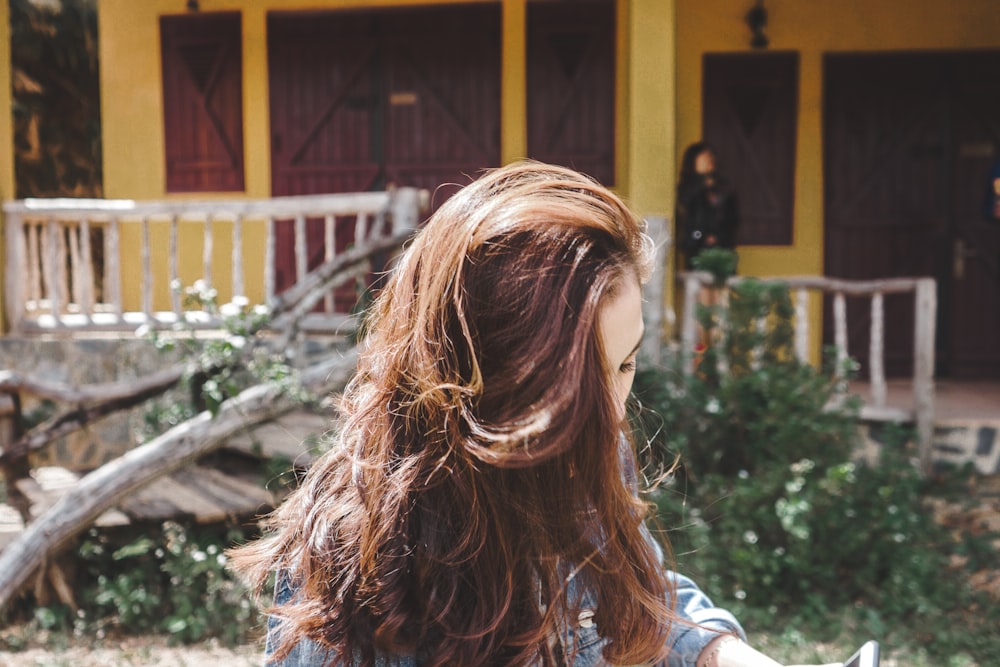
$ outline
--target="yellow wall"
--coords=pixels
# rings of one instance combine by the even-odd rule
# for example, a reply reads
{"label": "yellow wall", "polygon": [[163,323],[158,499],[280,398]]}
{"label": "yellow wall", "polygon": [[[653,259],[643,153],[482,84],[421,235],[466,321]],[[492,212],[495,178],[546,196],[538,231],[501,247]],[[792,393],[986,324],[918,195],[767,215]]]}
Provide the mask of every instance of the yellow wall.
{"label": "yellow wall", "polygon": [[[1000,5],[994,0],[815,0],[767,0],[769,49],[797,51],[800,55],[800,70],[794,218],[794,246],[749,246],[740,248],[740,273],[750,276],[819,275],[823,274],[822,125],[822,54],[833,52],[936,49],[944,50],[1000,48]],[[730,52],[749,51],[750,32],[742,18],[753,3],[748,0],[676,0],[677,89],[677,145],[679,149],[701,138],[701,101],[702,55],[707,52]],[[811,329],[816,332],[820,323],[819,308],[813,304]]]}
{"label": "yellow wall", "polygon": [[[822,229],[821,64],[823,53],[853,51],[1000,48],[1000,7],[995,0],[886,0],[766,0],[769,19],[766,31],[772,50],[794,50],[800,53],[799,124],[796,162],[794,246],[788,247],[753,246],[741,248],[741,273],[764,275],[821,274],[823,239]],[[682,147],[701,138],[701,57],[704,52],[748,51],[750,33],[742,18],[752,2],[733,0],[677,0],[677,146]]]}
{"label": "yellow wall", "polygon": [[[0,202],[13,199],[15,192],[13,135],[11,85],[11,54],[10,31],[9,2],[0,2],[0,111],[0,162]],[[4,236],[0,234],[0,258],[5,258]],[[3,313],[3,293],[0,289],[0,313]],[[0,266],[6,267],[5,259],[0,259]],[[3,216],[0,212],[0,223],[3,223]],[[6,331],[5,325],[1,328]]]}
{"label": "yellow wall", "polygon": [[[158,18],[165,13],[183,13],[186,0],[99,0],[105,197],[114,198],[151,199],[205,198],[204,193],[168,195],[165,191],[165,168]],[[673,24],[674,0],[619,0],[618,19],[617,169],[619,190],[641,214],[666,215],[672,208],[674,171],[675,135],[671,110],[674,103],[673,57],[674,41]],[[266,38],[266,13],[270,11],[451,3],[465,0],[200,0],[201,11],[241,11],[244,49],[244,145],[246,189],[244,193],[217,193],[217,197],[267,197],[270,192],[270,170]],[[501,0],[503,15],[502,58],[501,159],[505,163],[527,155],[525,57],[525,0]],[[248,296],[256,300],[262,292],[263,231],[251,227],[244,242],[250,262],[247,268]],[[137,253],[123,253],[122,268],[126,293],[126,308],[138,308],[141,298],[137,285],[141,269]],[[169,293],[162,279],[154,297],[154,309],[169,308]],[[216,251],[228,254],[225,237],[216,238]],[[192,250],[200,263],[200,246],[192,242]],[[218,286],[223,299],[229,298],[221,281]]]}

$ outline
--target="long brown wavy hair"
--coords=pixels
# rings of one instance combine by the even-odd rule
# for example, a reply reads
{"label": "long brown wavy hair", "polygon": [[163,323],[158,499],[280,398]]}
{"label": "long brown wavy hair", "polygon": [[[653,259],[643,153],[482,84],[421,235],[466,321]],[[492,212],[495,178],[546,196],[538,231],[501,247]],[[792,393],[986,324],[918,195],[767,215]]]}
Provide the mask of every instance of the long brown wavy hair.
{"label": "long brown wavy hair", "polygon": [[313,465],[299,489],[271,516],[268,535],[235,551],[233,565],[260,593],[274,571],[287,578],[296,592],[290,601],[267,609],[280,623],[279,659],[301,640],[311,638],[346,663],[372,664],[378,652],[417,655],[427,665],[516,665],[559,662],[558,637],[578,615],[566,593],[567,574],[580,573],[597,598],[596,621],[609,663],[645,663],[664,658],[671,620],[670,583],[640,526],[648,510],[622,477],[623,424],[597,325],[600,307],[625,279],[646,277],[652,256],[641,222],[610,190],[571,170],[524,161],[486,174],[445,202],[411,242],[376,303],[356,375],[342,397],[336,446]]}

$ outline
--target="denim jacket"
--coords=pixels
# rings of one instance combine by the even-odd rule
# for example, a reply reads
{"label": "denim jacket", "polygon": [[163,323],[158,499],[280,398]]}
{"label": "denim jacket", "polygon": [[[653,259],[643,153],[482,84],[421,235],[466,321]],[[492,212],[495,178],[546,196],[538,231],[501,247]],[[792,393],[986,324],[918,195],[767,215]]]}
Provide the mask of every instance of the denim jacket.
{"label": "denim jacket", "polygon": [[[746,640],[744,630],[730,612],[715,606],[709,598],[690,578],[670,570],[669,574],[675,586],[677,615],[690,623],[676,622],[672,624],[668,640],[670,650],[667,660],[657,667],[696,667],[697,658],[705,646],[722,633],[736,634]],[[601,637],[593,620],[596,598],[595,592],[581,583],[582,579],[572,577],[567,584],[567,599],[574,603],[572,607],[581,609],[576,625],[566,630],[561,640],[565,652],[573,656],[571,667],[593,667],[606,664],[601,653],[607,641]],[[349,667],[343,663],[335,660],[323,647],[309,640],[301,642],[282,661],[268,661],[267,657],[272,654],[277,638],[277,623],[272,617],[268,622],[268,629],[265,664],[269,667]],[[621,460],[623,478],[630,487],[637,491],[635,464],[623,439]],[[419,667],[419,660],[412,656],[379,655],[377,659],[377,667]],[[286,579],[278,583],[275,599],[276,604],[287,602],[294,593]],[[644,525],[644,535],[655,550],[659,561],[663,564],[663,552]]]}
{"label": "denim jacket", "polygon": [[[670,572],[676,585],[677,605],[676,611],[680,617],[698,625],[674,622],[669,636],[670,652],[662,667],[695,667],[697,659],[703,648],[720,633],[735,633],[745,640],[743,628],[728,611],[715,607],[707,596],[688,577]],[[563,639],[563,646],[573,647],[572,667],[594,667],[605,664],[602,653],[606,641],[599,634],[587,604],[592,598],[592,591],[584,591],[579,621],[576,626],[569,629]],[[332,661],[332,656],[318,644],[307,640],[296,645],[288,656],[279,662],[265,660],[266,667],[346,667],[343,663]],[[419,667],[419,663],[413,656],[398,656],[382,655],[377,657],[377,667]],[[266,657],[271,655],[276,641],[276,622],[269,618]],[[276,602],[288,601],[293,591],[285,584],[277,591]],[[569,582],[569,597],[574,597],[573,583]]]}

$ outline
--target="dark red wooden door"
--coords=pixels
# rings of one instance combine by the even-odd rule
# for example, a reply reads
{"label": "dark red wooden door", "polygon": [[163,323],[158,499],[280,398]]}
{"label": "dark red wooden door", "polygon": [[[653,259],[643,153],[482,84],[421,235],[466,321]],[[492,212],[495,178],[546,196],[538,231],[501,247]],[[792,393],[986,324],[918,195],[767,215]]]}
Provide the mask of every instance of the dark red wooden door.
{"label": "dark red wooden door", "polygon": [[239,191],[244,188],[243,153],[241,17],[237,12],[205,13],[163,16],[160,20],[162,61],[167,192]]}
{"label": "dark red wooden door", "polygon": [[571,3],[535,0],[527,4],[527,80],[528,152],[530,157],[546,162],[565,165],[586,173],[610,187],[615,183],[615,2],[611,0],[577,0]]}
{"label": "dark red wooden door", "polygon": [[[283,195],[366,191],[394,185],[430,188],[435,208],[458,186],[466,184],[482,169],[499,165],[500,61],[500,6],[492,4],[313,12],[273,12],[268,15],[268,39],[272,151],[272,194]],[[279,228],[276,252],[276,288],[280,291],[293,282],[294,251],[291,228]],[[310,266],[320,263],[324,251],[321,221],[308,221]],[[353,242],[350,230],[336,239],[341,247]]]}
{"label": "dark red wooden door", "polygon": [[[996,271],[1000,245],[996,227],[982,219],[983,188],[1000,131],[1000,89],[995,84],[1000,68],[1000,53],[924,54],[832,55],[825,59],[824,144],[825,273],[834,277],[865,278],[931,275],[938,279],[939,310],[937,340],[938,370],[942,375],[1000,377],[1000,274]],[[912,366],[913,298],[893,295],[886,300],[886,364],[889,374],[906,374]],[[849,302],[848,316],[855,335],[849,342],[850,353],[866,363],[869,318],[867,301]],[[955,250],[963,245],[970,250],[961,267],[956,265]],[[825,317],[828,341],[831,318]]]}

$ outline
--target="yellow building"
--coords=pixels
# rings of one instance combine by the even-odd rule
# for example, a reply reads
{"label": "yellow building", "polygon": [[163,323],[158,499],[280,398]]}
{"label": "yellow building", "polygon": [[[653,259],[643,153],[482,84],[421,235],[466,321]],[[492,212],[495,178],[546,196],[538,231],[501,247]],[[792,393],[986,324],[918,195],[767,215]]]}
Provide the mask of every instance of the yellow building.
{"label": "yellow building", "polygon": [[[740,274],[764,276],[828,274],[852,279],[929,274],[939,279],[938,357],[943,373],[1000,377],[1000,227],[980,215],[986,176],[1000,140],[1000,25],[994,0],[764,0],[236,0],[99,0],[104,192],[108,198],[155,199],[264,196],[377,188],[393,183],[433,188],[476,170],[526,156],[571,163],[613,185],[643,215],[672,216],[679,159],[685,146],[704,137],[713,143],[741,198]],[[894,350],[895,328],[907,328],[913,313],[889,300],[889,363],[908,364],[908,350]],[[767,13],[752,30],[747,13],[756,6]],[[814,304],[812,319],[818,329],[822,310]]]}

